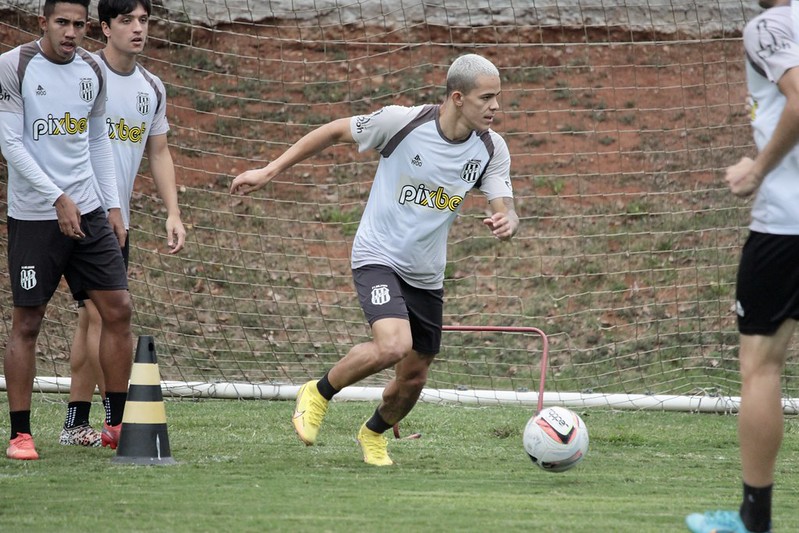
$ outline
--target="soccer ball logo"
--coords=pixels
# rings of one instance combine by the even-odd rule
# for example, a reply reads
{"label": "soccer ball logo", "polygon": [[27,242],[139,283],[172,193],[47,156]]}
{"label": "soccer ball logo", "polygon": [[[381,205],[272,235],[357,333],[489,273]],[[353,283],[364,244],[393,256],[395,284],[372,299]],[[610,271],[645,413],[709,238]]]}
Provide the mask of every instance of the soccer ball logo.
{"label": "soccer ball logo", "polygon": [[582,460],[588,451],[589,437],[587,429],[582,419],[575,413],[568,409],[561,407],[550,407],[542,410],[528,421],[523,434],[523,444],[525,450],[533,462],[543,470],[551,472],[563,472],[572,468]]}

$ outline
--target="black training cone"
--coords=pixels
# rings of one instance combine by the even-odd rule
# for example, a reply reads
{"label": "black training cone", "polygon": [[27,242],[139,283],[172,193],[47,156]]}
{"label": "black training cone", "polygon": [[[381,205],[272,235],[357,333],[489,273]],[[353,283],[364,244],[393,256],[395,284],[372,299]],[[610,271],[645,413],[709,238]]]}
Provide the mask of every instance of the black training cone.
{"label": "black training cone", "polygon": [[160,382],[160,374],[157,363],[153,336],[139,336],[123,418],[117,453],[111,462],[118,463],[145,465],[167,465],[177,463],[171,456],[167,430],[166,417]]}

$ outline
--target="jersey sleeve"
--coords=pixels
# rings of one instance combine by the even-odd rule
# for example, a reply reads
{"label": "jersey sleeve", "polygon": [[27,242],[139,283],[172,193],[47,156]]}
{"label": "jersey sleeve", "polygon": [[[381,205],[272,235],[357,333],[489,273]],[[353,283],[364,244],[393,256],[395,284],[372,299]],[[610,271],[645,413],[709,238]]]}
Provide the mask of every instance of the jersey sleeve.
{"label": "jersey sleeve", "polygon": [[767,10],[759,16],[748,23],[744,30],[743,41],[747,57],[756,70],[762,74],[772,82],[777,83],[785,72],[791,68],[799,66],[799,46],[794,39],[793,20],[790,7],[786,8],[772,8]]}
{"label": "jersey sleeve", "polygon": [[359,152],[364,152],[370,149],[375,149],[380,151],[397,132],[418,114],[420,107],[387,106],[367,115],[353,116],[350,121],[350,127],[353,138],[359,146]]}
{"label": "jersey sleeve", "polygon": [[19,62],[19,49],[15,49],[0,56],[0,112],[8,112],[23,115],[23,102],[20,90],[20,80],[17,70],[17,66]]}
{"label": "jersey sleeve", "polygon": [[509,150],[505,141],[500,135],[492,131],[490,133],[492,141],[494,145],[494,153],[484,174],[481,181],[480,189],[489,201],[496,199],[496,198],[513,197],[513,193],[510,175],[510,168],[511,160]]}
{"label": "jersey sleeve", "polygon": [[19,76],[17,67],[20,59],[19,47],[0,56],[0,150],[8,163],[14,167],[22,179],[26,181],[52,205],[63,192],[47,175],[26,148],[23,141],[24,123],[24,104],[21,93]]}
{"label": "jersey sleeve", "polygon": [[100,197],[101,202],[106,210],[120,207],[120,203],[118,191],[116,174],[111,143],[108,137],[104,117],[91,116],[89,123],[89,151],[90,159]]}
{"label": "jersey sleeve", "polygon": [[0,150],[7,161],[17,171],[19,176],[44,197],[51,206],[64,193],[49,177],[42,169],[25,146],[22,139],[22,133],[24,129],[24,115],[11,112],[0,111]]}
{"label": "jersey sleeve", "polygon": [[155,89],[158,93],[158,103],[152,123],[149,135],[161,135],[165,134],[169,131],[170,127],[166,116],[167,98],[165,87],[162,81],[158,78],[154,76],[154,81]]}
{"label": "jersey sleeve", "polygon": [[90,115],[90,117],[100,117],[104,119],[106,112],[107,90],[107,82],[108,78],[107,69],[104,61],[101,60],[96,56],[90,54],[95,61],[97,66],[96,71],[98,78],[99,85],[98,94],[94,101]]}
{"label": "jersey sleeve", "polygon": [[93,67],[98,76],[99,89],[89,116],[89,151],[90,161],[94,175],[101,203],[106,210],[120,207],[115,168],[112,149],[108,134],[105,120],[107,96],[108,74],[105,62],[96,55],[89,53],[88,57],[95,63]]}

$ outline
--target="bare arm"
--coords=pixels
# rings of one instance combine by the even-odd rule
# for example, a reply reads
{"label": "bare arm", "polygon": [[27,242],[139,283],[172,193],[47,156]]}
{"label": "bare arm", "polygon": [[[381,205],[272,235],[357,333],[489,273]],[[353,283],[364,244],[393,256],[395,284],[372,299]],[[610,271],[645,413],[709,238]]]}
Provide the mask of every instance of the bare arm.
{"label": "bare arm", "polygon": [[167,211],[166,230],[170,255],[178,252],[185,246],[186,231],[183,225],[179,208],[174,166],[167,140],[166,134],[149,136],[145,147],[149,161],[150,170],[159,195],[166,207]]}
{"label": "bare arm", "polygon": [[350,143],[354,142],[350,129],[350,117],[335,120],[316,129],[307,134],[295,143],[280,156],[263,168],[246,171],[235,178],[231,184],[230,190],[231,194],[248,194],[261,188],[277,175],[306,159],[321,152],[328,147],[338,143],[346,142]]}
{"label": "bare arm", "polygon": [[482,221],[491,230],[493,235],[499,239],[505,241],[509,240],[514,236],[518,229],[519,223],[519,219],[514,207],[513,197],[502,197],[490,201],[489,204],[492,210],[492,215]]}
{"label": "bare arm", "polygon": [[748,196],[756,190],[767,174],[777,166],[782,160],[799,142],[799,68],[792,68],[784,73],[778,83],[779,90],[786,96],[786,104],[771,138],[764,148],[757,155],[755,159],[744,157],[736,164],[727,169],[725,179],[734,195],[743,197]]}

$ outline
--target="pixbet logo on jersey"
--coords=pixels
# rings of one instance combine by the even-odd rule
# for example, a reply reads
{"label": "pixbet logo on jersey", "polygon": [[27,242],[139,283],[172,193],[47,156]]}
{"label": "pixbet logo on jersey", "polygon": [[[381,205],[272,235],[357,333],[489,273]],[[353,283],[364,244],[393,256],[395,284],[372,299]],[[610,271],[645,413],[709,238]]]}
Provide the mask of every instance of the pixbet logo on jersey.
{"label": "pixbet logo on jersey", "polygon": [[129,141],[135,143],[139,143],[144,140],[147,128],[146,123],[142,122],[140,126],[128,126],[123,117],[116,123],[107,117],[106,122],[108,126],[108,133],[109,139],[114,140]]}
{"label": "pixbet logo on jersey", "polygon": [[447,209],[455,212],[463,201],[463,197],[455,195],[451,196],[447,195],[443,187],[433,190],[427,188],[424,184],[420,184],[417,188],[412,185],[407,185],[403,186],[400,192],[399,203],[403,205],[407,202],[411,202],[415,204],[441,210]]}
{"label": "pixbet logo on jersey", "polygon": [[50,135],[71,135],[82,134],[86,132],[88,128],[88,119],[84,117],[80,118],[73,118],[68,111],[63,117],[56,117],[49,115],[45,118],[35,120],[32,125],[33,139],[38,141],[41,136]]}

